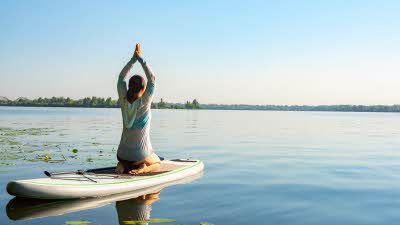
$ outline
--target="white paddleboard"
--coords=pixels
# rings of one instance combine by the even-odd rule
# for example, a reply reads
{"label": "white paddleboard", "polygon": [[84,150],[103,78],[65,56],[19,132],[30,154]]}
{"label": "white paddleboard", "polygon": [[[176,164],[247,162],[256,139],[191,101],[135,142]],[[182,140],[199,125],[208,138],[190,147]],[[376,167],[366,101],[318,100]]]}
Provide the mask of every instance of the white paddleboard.
{"label": "white paddleboard", "polygon": [[95,198],[91,198],[60,200],[29,199],[16,197],[9,201],[6,207],[7,216],[12,220],[27,220],[55,216],[101,207],[111,203],[114,203],[118,201],[123,201],[145,195],[160,191],[164,188],[175,185],[186,184],[202,177],[203,173],[201,172],[191,176],[189,176],[179,180],[158,185],[147,188],[132,191],[125,193],[115,194],[107,196]]}
{"label": "white paddleboard", "polygon": [[161,161],[161,168],[159,172],[136,175],[118,175],[114,174],[112,169],[107,171],[97,171],[93,173],[86,173],[82,174],[74,173],[54,175],[49,177],[25,180],[12,181],[7,184],[7,192],[12,195],[20,197],[36,198],[41,199],[72,199],[105,196],[133,191],[175,181],[199,173],[204,170],[204,165],[202,161],[193,159],[187,160],[183,159],[181,160],[167,160]]}

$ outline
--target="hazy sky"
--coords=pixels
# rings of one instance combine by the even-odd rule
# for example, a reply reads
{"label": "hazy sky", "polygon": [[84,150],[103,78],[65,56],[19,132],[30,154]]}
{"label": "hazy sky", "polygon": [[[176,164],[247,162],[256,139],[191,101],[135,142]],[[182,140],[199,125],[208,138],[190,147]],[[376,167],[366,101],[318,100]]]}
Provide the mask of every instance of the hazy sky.
{"label": "hazy sky", "polygon": [[[156,101],[161,97],[170,102],[182,102],[196,97],[201,103],[289,104],[400,104],[400,1],[292,1],[203,1],[55,1],[1,0],[0,5],[0,96],[6,96],[13,99],[19,96],[35,97],[66,96],[77,98],[88,96],[116,97],[116,82],[118,74],[131,56],[136,41],[142,44],[143,54],[157,76],[158,87]],[[144,74],[137,64],[132,73]]]}

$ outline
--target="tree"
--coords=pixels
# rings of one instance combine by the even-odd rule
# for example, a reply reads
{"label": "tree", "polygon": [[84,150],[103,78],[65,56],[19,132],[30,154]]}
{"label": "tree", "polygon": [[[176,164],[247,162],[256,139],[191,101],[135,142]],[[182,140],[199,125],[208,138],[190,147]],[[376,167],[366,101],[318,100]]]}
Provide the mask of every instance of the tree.
{"label": "tree", "polygon": [[110,107],[114,106],[112,105],[112,101],[111,97],[108,97],[105,102],[105,106]]}
{"label": "tree", "polygon": [[85,107],[89,107],[91,104],[91,99],[89,97],[85,97],[82,101],[83,106]]}
{"label": "tree", "polygon": [[193,107],[192,103],[191,103],[188,101],[186,101],[185,105],[185,109],[193,109]]}
{"label": "tree", "polygon": [[192,108],[195,109],[200,109],[200,105],[198,101],[195,99],[192,101]]}
{"label": "tree", "polygon": [[167,105],[164,101],[162,97],[159,103],[158,102],[158,107],[156,108],[163,109],[167,108]]}

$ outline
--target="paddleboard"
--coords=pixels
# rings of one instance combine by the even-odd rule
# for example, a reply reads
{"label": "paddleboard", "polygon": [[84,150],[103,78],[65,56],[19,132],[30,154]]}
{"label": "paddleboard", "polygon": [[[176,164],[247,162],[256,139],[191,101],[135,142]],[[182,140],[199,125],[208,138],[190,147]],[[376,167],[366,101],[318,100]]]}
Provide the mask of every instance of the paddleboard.
{"label": "paddleboard", "polygon": [[91,198],[60,200],[37,199],[16,197],[10,200],[6,207],[7,217],[12,220],[26,220],[56,216],[102,207],[108,204],[112,204],[118,201],[124,201],[156,192],[158,192],[167,187],[175,185],[187,184],[201,178],[204,173],[200,172],[192,176],[190,176],[174,181],[142,189],[131,191],[126,193],[116,194],[95,198]]}
{"label": "paddleboard", "polygon": [[114,173],[115,167],[111,167],[100,169],[95,169],[84,171],[57,173],[52,174],[48,177],[25,180],[20,180],[12,181],[7,184],[7,192],[11,195],[22,197],[42,199],[73,199],[105,196],[123,193],[159,185],[192,176],[203,171],[204,165],[201,160],[185,159],[177,159],[173,160],[167,160],[161,161],[161,171],[136,175],[125,174],[119,175]]}

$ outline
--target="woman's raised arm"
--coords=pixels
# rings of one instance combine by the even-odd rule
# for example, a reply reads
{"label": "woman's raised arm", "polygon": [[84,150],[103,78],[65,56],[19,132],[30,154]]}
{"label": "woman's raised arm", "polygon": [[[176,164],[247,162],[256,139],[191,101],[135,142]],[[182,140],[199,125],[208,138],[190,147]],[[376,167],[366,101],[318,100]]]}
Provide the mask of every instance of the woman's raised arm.
{"label": "woman's raised arm", "polygon": [[146,77],[149,83],[150,82],[154,82],[155,80],[155,76],[152,70],[145,60],[141,57],[137,57],[139,58],[137,59],[140,63],[141,64],[146,76]]}
{"label": "woman's raised arm", "polygon": [[132,66],[137,60],[135,54],[131,59],[124,67],[121,71],[118,78],[117,85],[117,89],[120,100],[121,99],[125,98],[127,93],[127,88],[125,80],[124,80],[126,76],[132,67]]}
{"label": "woman's raised arm", "polygon": [[141,64],[147,78],[147,83],[144,95],[149,97],[153,95],[155,90],[155,76],[150,67],[142,57],[138,57],[138,59],[137,59]]}

